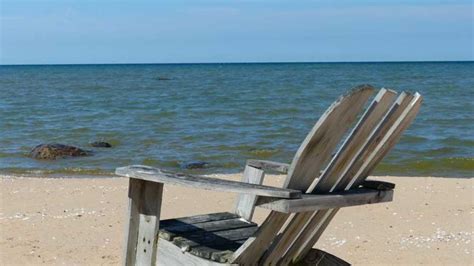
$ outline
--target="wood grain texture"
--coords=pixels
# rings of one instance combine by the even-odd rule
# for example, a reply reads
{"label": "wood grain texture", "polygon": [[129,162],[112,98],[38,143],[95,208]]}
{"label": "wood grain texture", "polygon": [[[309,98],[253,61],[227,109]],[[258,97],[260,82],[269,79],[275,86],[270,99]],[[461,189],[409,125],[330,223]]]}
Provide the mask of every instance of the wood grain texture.
{"label": "wood grain texture", "polygon": [[164,266],[176,265],[197,266],[213,266],[234,265],[238,265],[236,264],[220,263],[198,257],[187,252],[183,252],[179,247],[170,242],[166,241],[160,241],[158,248],[158,255],[159,259],[157,265]]}
{"label": "wood grain texture", "polygon": [[227,213],[216,213],[211,214],[165,220],[161,223],[160,236],[164,241],[169,241],[180,248],[181,252],[186,252],[202,258],[219,262],[227,262],[233,252],[257,230],[257,224],[248,222],[240,217],[234,218],[235,214]]}
{"label": "wood grain texture", "polygon": [[163,189],[163,184],[141,180],[131,178],[129,182],[129,217],[127,243],[125,253],[125,265],[154,265],[156,262],[159,224]]}
{"label": "wood grain texture", "polygon": [[226,212],[220,212],[218,213],[204,214],[187,217],[175,218],[171,219],[163,220],[160,221],[160,227],[165,227],[176,226],[184,223],[193,224],[208,222],[216,221],[239,218],[239,216],[234,213]]}
{"label": "wood grain texture", "polygon": [[[371,132],[368,137],[364,137],[365,141],[359,141],[359,146],[355,153],[346,167],[339,172],[337,182],[333,183],[330,191],[339,191],[343,189],[344,185],[348,183],[352,177],[349,173],[355,169],[358,169],[363,162],[367,157],[371,150],[373,150],[387,132],[389,128],[396,120],[401,113],[401,109],[400,106],[403,106],[409,102],[411,96],[405,93],[401,93],[397,99],[390,107],[383,118],[378,122]],[[322,235],[322,232],[317,232],[325,229],[323,225],[326,218],[335,215],[336,210],[322,210],[323,213],[316,215],[315,213],[311,214],[307,214],[303,213],[294,219],[295,224],[291,224],[291,229],[298,232],[297,237],[293,237],[292,243],[286,251],[285,255],[282,260],[287,261],[294,260],[294,258],[299,256],[295,255],[309,249],[301,246],[307,244],[318,235]],[[331,214],[328,212],[334,212]]]}
{"label": "wood grain texture", "polygon": [[267,202],[264,200],[256,203],[259,207],[285,213],[295,213],[312,211],[346,207],[368,204],[387,202],[392,200],[393,196],[393,190],[358,189],[354,189],[346,192],[342,192],[316,195],[308,194],[299,199],[288,200],[286,199]]}
{"label": "wood grain texture", "polygon": [[159,232],[160,239],[161,238],[169,240],[173,240],[177,236],[196,232],[222,230],[226,230],[239,228],[246,227],[251,227],[256,225],[241,218],[235,218],[233,219],[229,219],[217,221],[213,221],[193,224],[185,223],[163,227]]}
{"label": "wood grain texture", "polygon": [[[195,266],[226,266],[237,265],[239,264],[222,263],[210,260],[204,259],[186,252],[184,252],[177,246],[167,241],[160,241],[158,246],[159,260],[157,265],[162,266],[178,265]],[[306,257],[294,266],[325,266],[329,265],[340,266],[348,266],[350,264],[339,258],[327,252],[316,249],[312,249],[306,256]]]}
{"label": "wood grain texture", "polygon": [[296,153],[290,166],[284,187],[306,191],[330,158],[334,149],[348,129],[356,119],[371,95],[373,94],[374,88],[368,85],[363,85],[352,90],[349,94],[342,96],[326,110],[307,136]]}
{"label": "wood grain texture", "polygon": [[[340,188],[347,190],[358,185],[364,181],[367,176],[375,166],[383,157],[396,143],[401,136],[404,130],[412,123],[418,112],[422,102],[422,96],[415,92],[415,95],[405,94],[405,98],[401,95],[394,106],[373,135],[371,136],[374,140],[370,142],[372,145],[365,149],[366,152],[362,153],[358,156],[357,164],[354,164],[357,170],[354,175],[349,175],[350,178],[345,179],[345,182],[340,185]],[[299,247],[297,251],[290,255],[292,262],[302,258],[309,247],[313,246],[329,223],[323,219],[311,224],[306,232],[304,242]],[[339,209],[333,209],[331,218]],[[318,230],[312,230],[311,227],[318,227]]]}
{"label": "wood grain texture", "polygon": [[[257,200],[257,196],[250,194],[240,194],[236,200],[235,213],[246,220],[251,221],[252,219],[255,208],[255,203]],[[247,164],[244,171],[241,182],[245,183],[261,185],[263,181],[264,177],[264,170],[251,166]]]}
{"label": "wood grain texture", "polygon": [[[364,85],[354,89],[348,94],[341,97],[328,108],[309,133],[301,145],[296,154],[289,169],[287,178],[285,182],[285,187],[302,190],[306,190],[315,178],[318,177],[320,171],[329,160],[333,150],[344,134],[350,126],[356,119],[358,114],[363,108],[374,89],[368,85]],[[275,237],[287,220],[290,215],[272,211],[254,236],[250,238],[233,254],[233,261],[244,264],[251,264],[259,260],[275,238]]]}
{"label": "wood grain texture", "polygon": [[[396,96],[395,92],[384,89],[381,89],[377,94],[361,117],[324,170],[319,179],[315,180],[307,189],[307,193],[325,193],[333,191],[335,185],[341,181],[345,169],[353,162],[353,158],[368,141],[367,137],[374,129],[379,124],[381,119],[385,116]],[[269,264],[277,264],[281,257],[277,254],[284,254],[295,245],[299,244],[294,242],[299,238],[308,222],[312,219],[315,213],[307,212],[297,214],[283,231],[277,243],[267,250],[264,261]]]}
{"label": "wood grain texture", "polygon": [[115,172],[117,175],[139,179],[153,182],[197,188],[210,190],[221,191],[272,197],[285,198],[301,198],[301,191],[290,189],[285,189],[261,185],[244,183],[235,181],[213,178],[200,176],[188,175],[170,172],[151,167],[138,165],[130,166],[117,168]]}
{"label": "wood grain texture", "polygon": [[387,113],[392,105],[397,94],[393,91],[381,89],[353,129],[323,172],[318,180],[315,182],[308,188],[307,193],[322,193],[334,191],[337,184],[339,184],[344,175],[345,171],[351,164],[354,158],[360,151],[370,140],[366,137],[371,134]]}
{"label": "wood grain texture", "polygon": [[289,164],[276,162],[265,160],[260,160],[251,159],[247,160],[247,165],[253,166],[253,167],[261,169],[265,171],[274,171],[280,173],[286,174],[287,173],[289,168]]}

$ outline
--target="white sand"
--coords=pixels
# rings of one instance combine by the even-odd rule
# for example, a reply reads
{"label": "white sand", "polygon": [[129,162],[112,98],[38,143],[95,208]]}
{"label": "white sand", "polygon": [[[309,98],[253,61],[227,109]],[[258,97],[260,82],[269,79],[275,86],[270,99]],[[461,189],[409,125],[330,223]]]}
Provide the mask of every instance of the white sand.
{"label": "white sand", "polygon": [[[127,198],[127,179],[117,178],[32,178],[0,176],[0,261],[0,265],[67,264],[119,264],[121,260],[121,251],[124,244],[124,226]],[[394,202],[341,209],[316,246],[355,264],[454,264],[465,265],[474,264],[473,245],[474,206],[473,179],[414,177],[390,177],[379,178],[397,184]],[[232,210],[234,195],[170,186],[165,186],[164,204],[162,210],[162,219],[173,217]],[[282,184],[283,176],[267,176],[267,183],[274,185]],[[256,220],[261,223],[267,212],[257,208]],[[238,180],[238,175],[222,175],[217,177]]]}

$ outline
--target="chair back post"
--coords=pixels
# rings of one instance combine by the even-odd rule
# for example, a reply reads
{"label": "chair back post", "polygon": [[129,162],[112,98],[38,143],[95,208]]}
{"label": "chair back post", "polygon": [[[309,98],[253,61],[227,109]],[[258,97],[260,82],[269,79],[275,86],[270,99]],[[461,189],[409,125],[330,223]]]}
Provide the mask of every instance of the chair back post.
{"label": "chair back post", "polygon": [[[242,193],[237,195],[237,197],[234,212],[235,213],[250,222],[252,219],[255,208],[255,204],[257,200],[258,196],[250,194],[244,194]],[[241,181],[246,183],[255,184],[261,185],[263,183],[264,175],[264,170],[246,164],[243,175]]]}
{"label": "chair back post", "polygon": [[140,265],[155,265],[157,260],[158,240],[159,225],[163,190],[163,184],[134,178],[129,178],[129,205],[126,229],[126,244],[124,252],[125,261],[125,266]]}

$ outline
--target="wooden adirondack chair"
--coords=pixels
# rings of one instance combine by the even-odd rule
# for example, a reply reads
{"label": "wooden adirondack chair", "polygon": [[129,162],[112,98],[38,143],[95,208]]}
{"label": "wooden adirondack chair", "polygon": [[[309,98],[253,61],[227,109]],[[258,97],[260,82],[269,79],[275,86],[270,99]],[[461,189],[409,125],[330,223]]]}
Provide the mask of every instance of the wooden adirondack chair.
{"label": "wooden adirondack chair", "polygon": [[[398,97],[395,91],[381,89],[367,107],[367,103],[375,89],[367,84],[356,88],[332,104],[315,125],[298,150],[291,164],[254,160],[247,161],[241,182],[173,173],[145,166],[132,166],[117,168],[116,174],[129,177],[129,220],[125,258],[125,265],[283,265],[295,263],[303,265],[348,265],[345,261],[322,251],[312,248],[339,209],[343,207],[392,201],[394,184],[377,181],[369,181],[365,179],[394,145],[418,113],[422,100],[419,94],[401,93]],[[162,191],[164,183],[212,190],[239,193],[235,209],[230,212],[201,215],[160,221]],[[283,188],[270,187],[262,185],[265,171],[269,170],[288,174]],[[270,214],[260,226],[251,221],[255,206],[270,209]],[[360,114],[366,105],[366,111]]]}

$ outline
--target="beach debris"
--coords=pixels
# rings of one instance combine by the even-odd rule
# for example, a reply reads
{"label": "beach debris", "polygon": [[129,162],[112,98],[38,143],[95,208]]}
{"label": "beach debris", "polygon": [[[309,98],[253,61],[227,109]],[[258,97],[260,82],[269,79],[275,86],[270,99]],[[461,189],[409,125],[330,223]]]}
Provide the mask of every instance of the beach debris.
{"label": "beach debris", "polygon": [[69,157],[73,157],[88,156],[92,155],[92,151],[87,151],[77,147],[63,144],[53,143],[48,144],[41,144],[32,149],[29,155],[35,159],[54,160]]}
{"label": "beach debris", "polygon": [[110,143],[102,141],[96,141],[91,143],[90,142],[90,146],[94,147],[103,148],[110,148],[113,146]]}
{"label": "beach debris", "polygon": [[182,168],[187,169],[199,169],[208,168],[210,164],[209,162],[201,161],[195,161],[197,162],[193,162],[183,163],[181,166]]}
{"label": "beach debris", "polygon": [[468,245],[471,243],[472,237],[472,233],[468,231],[450,232],[445,231],[438,227],[433,234],[429,236],[415,236],[412,234],[407,237],[402,237],[400,241],[403,249],[409,246],[422,247],[430,248],[434,243],[447,243],[452,241],[457,243]]}

